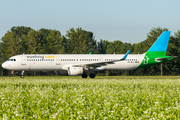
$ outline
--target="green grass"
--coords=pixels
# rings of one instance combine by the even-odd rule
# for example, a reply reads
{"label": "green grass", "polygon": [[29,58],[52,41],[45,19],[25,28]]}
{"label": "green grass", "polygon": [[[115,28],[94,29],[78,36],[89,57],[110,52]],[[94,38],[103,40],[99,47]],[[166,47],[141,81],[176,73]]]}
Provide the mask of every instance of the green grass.
{"label": "green grass", "polygon": [[[97,76],[94,78],[99,79],[180,79],[180,76]],[[35,79],[53,79],[51,78],[56,79],[80,79],[83,77],[79,76],[25,76],[25,79],[30,79],[28,78]],[[2,79],[4,78],[8,78],[12,79],[12,78],[16,79],[18,78],[19,80],[20,76],[0,76],[0,80],[2,77]]]}
{"label": "green grass", "polygon": [[28,77],[21,79],[18,77],[0,77],[0,119],[68,119],[154,119],[176,119],[180,118],[180,79],[178,76],[172,77],[150,77],[146,76],[140,77],[98,77],[95,79],[81,79],[80,76],[74,77],[56,77]]}

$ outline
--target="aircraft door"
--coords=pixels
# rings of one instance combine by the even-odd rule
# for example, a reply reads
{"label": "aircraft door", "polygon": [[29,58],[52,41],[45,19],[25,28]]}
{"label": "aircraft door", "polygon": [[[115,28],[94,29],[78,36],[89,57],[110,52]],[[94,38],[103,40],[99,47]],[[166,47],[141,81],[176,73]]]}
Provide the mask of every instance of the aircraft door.
{"label": "aircraft door", "polygon": [[25,56],[22,56],[21,59],[21,65],[26,65],[26,61]]}
{"label": "aircraft door", "polygon": [[56,58],[56,65],[60,65],[60,57],[58,55]]}
{"label": "aircraft door", "polygon": [[98,58],[98,61],[101,62],[103,61],[103,58]]}

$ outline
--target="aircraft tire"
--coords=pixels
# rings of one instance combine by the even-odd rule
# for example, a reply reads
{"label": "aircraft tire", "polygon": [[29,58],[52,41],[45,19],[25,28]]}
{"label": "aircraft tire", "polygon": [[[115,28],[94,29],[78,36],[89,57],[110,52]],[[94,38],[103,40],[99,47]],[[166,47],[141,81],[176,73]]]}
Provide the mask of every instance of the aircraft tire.
{"label": "aircraft tire", "polygon": [[20,78],[24,78],[23,74],[22,76],[21,74]]}
{"label": "aircraft tire", "polygon": [[95,78],[95,74],[90,74],[90,76],[89,74],[90,78]]}
{"label": "aircraft tire", "polygon": [[82,78],[87,78],[87,74],[82,74]]}

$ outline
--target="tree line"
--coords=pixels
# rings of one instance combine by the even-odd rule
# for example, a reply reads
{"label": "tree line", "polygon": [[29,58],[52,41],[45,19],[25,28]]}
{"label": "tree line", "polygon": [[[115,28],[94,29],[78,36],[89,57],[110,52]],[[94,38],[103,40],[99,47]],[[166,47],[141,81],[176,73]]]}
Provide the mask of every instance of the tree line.
{"label": "tree line", "polygon": [[[1,39],[0,46],[0,62],[1,64],[5,61],[10,57],[16,55],[25,53],[26,54],[88,54],[92,51],[92,54],[125,54],[129,50],[131,50],[130,54],[138,54],[145,53],[155,41],[159,37],[163,31],[167,31],[169,29],[159,27],[151,29],[149,33],[147,34],[147,38],[143,41],[136,44],[126,43],[121,42],[123,41],[117,40],[111,42],[107,40],[103,40],[101,39],[98,43],[95,39],[93,32],[85,30],[81,28],[70,28],[66,33],[66,35],[61,35],[61,32],[57,30],[47,29],[42,28],[38,30],[35,30],[29,27],[21,26],[16,26],[18,27],[13,27],[8,31],[5,34]],[[107,71],[98,73],[98,75],[160,75],[160,65],[157,65],[146,68],[143,68],[132,71]],[[174,56],[180,56],[180,31],[178,30],[174,35],[170,37],[169,43],[167,51],[167,55]],[[172,61],[163,64],[163,75],[180,75],[180,61],[178,57]],[[4,70],[0,66],[0,71],[8,75],[10,71]],[[49,72],[49,75],[55,74],[53,72]],[[38,71],[37,74],[41,74]],[[31,72],[28,74],[32,74]]]}

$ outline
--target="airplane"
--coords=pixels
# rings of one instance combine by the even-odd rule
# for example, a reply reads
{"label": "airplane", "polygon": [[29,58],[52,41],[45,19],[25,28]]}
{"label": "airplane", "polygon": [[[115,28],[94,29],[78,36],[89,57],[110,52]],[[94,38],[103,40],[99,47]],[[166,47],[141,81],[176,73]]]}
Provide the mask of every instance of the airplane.
{"label": "airplane", "polygon": [[88,72],[90,78],[95,78],[95,72],[99,71],[108,70],[133,70],[145,67],[149,67],[149,66],[166,62],[170,60],[172,60],[177,57],[175,56],[166,56],[166,53],[169,41],[170,35],[170,31],[164,31],[160,36],[154,43],[147,52],[146,52],[142,54],[129,54],[130,50],[128,50],[126,54],[25,54],[13,56],[3,63],[2,66],[5,69],[16,71],[22,71],[20,77],[24,79],[24,72],[27,71],[59,71],[60,76],[61,75],[81,75],[83,79],[88,77]]}

